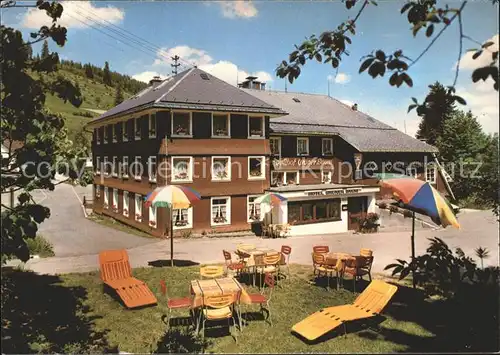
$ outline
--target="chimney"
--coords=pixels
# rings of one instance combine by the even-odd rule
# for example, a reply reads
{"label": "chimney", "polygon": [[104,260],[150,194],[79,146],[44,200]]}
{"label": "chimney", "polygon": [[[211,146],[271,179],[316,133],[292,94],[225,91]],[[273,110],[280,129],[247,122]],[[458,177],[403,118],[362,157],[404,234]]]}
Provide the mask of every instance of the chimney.
{"label": "chimney", "polygon": [[239,88],[252,89],[261,90],[265,90],[265,83],[263,83],[255,79],[257,79],[258,78],[253,76],[249,76],[244,79],[246,80],[242,82],[237,84]]}
{"label": "chimney", "polygon": [[153,86],[153,88],[157,86],[157,85],[163,81],[161,80],[160,76],[154,76],[153,79],[150,80],[149,83],[150,86]]}
{"label": "chimney", "polygon": [[357,111],[358,110],[358,106],[356,102],[351,108],[353,111]]}

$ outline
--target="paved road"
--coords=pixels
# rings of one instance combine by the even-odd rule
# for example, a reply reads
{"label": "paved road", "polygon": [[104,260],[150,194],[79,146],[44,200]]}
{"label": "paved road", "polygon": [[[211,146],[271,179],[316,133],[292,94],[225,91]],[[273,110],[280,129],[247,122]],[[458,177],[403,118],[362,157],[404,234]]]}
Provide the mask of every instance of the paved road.
{"label": "paved road", "polygon": [[[372,248],[375,258],[373,268],[373,272],[382,272],[384,267],[396,258],[408,259],[411,254],[410,243],[410,235],[408,231],[369,234],[341,234],[292,237],[285,239],[263,239],[255,237],[247,238],[210,238],[175,240],[174,257],[180,260],[188,260],[200,263],[218,263],[223,260],[222,249],[234,250],[237,244],[244,242],[279,249],[284,242],[292,247],[291,263],[310,264],[312,245],[324,244],[329,245],[331,250],[358,253],[360,248]],[[494,216],[490,212],[472,211],[464,211],[459,217],[462,228],[458,230],[449,228],[442,230],[422,229],[417,231],[416,242],[416,248],[417,254],[423,253],[429,244],[426,238],[436,236],[442,238],[452,248],[461,247],[469,256],[474,257],[474,249],[479,246],[486,247],[490,250],[490,258],[484,261],[486,265],[498,265],[498,225]],[[29,261],[25,267],[41,273],[61,273],[90,271],[98,269],[97,255],[84,255],[75,257],[38,259]],[[163,240],[157,242],[130,248],[128,251],[132,267],[148,266],[151,261],[168,260],[170,253],[170,240]],[[113,234],[118,232],[106,229],[106,234]]]}
{"label": "paved road", "polygon": [[157,239],[141,237],[106,227],[86,219],[78,195],[84,196],[85,188],[74,187],[80,192],[77,194],[72,186],[68,184],[61,184],[56,186],[55,191],[45,191],[46,198],[41,203],[51,209],[51,216],[40,225],[39,233],[47,239],[53,244],[56,257],[64,257],[95,254],[104,249],[123,248],[127,249],[157,242]]}

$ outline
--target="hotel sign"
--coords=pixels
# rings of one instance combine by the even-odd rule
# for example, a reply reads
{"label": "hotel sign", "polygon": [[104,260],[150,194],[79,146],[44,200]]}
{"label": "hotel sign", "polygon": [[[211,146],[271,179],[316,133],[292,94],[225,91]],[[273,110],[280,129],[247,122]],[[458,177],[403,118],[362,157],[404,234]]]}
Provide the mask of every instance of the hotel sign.
{"label": "hotel sign", "polygon": [[349,194],[358,193],[362,191],[362,188],[345,188],[341,189],[323,190],[305,191],[306,196],[325,196],[323,195],[330,196],[336,196]]}
{"label": "hotel sign", "polygon": [[279,159],[272,159],[273,169],[294,168],[306,168],[314,166],[317,167],[321,167],[331,165],[333,169],[333,159],[313,158],[283,158]]}

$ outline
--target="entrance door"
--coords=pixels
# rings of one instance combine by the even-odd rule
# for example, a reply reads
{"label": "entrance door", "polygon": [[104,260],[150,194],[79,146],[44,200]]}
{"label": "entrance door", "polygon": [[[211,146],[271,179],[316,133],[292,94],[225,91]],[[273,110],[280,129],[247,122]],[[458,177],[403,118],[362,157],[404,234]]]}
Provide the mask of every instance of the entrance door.
{"label": "entrance door", "polygon": [[352,197],[348,198],[348,230],[357,230],[359,226],[358,219],[366,215],[368,203],[368,200],[366,196],[360,197]]}

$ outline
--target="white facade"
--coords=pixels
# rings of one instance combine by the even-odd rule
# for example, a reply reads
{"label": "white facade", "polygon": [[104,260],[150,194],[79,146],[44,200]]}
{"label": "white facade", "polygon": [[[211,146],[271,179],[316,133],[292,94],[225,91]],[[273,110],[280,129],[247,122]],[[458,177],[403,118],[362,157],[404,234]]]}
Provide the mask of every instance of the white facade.
{"label": "white facade", "polygon": [[317,190],[311,190],[288,192],[276,192],[288,199],[282,202],[279,206],[274,206],[271,211],[268,209],[261,209],[263,218],[265,213],[272,213],[272,219],[269,217],[273,224],[288,224],[288,202],[295,201],[313,201],[337,198],[341,199],[341,204],[340,220],[311,223],[290,226],[290,236],[322,234],[344,233],[348,231],[348,223],[349,213],[347,209],[348,201],[350,197],[367,197],[367,208],[366,212],[376,212],[376,199],[375,194],[379,191],[379,187],[357,187],[355,186],[347,188],[341,188]]}

